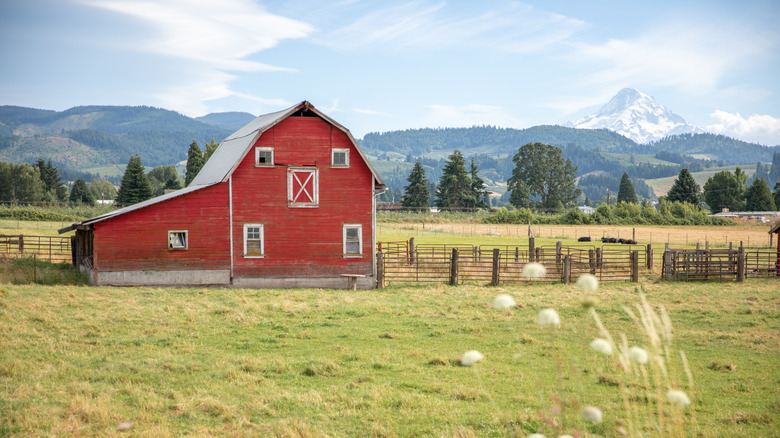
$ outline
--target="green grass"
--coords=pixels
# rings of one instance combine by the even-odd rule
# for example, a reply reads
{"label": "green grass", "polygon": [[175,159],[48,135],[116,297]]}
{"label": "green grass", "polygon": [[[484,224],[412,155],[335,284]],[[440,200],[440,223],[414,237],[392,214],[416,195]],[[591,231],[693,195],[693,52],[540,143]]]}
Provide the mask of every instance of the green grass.
{"label": "green grass", "polygon": [[[737,167],[740,167],[746,174],[749,177],[755,173],[755,165],[743,165],[739,166],[733,165],[732,166],[718,167],[710,168],[704,171],[691,173],[694,179],[700,187],[703,187],[707,180],[716,173],[725,170],[733,173]],[[657,196],[665,196],[677,178],[677,174],[676,176],[644,180],[652,188]]]}
{"label": "green grass", "polygon": [[88,278],[70,263],[54,263],[44,260],[40,257],[33,257],[28,257],[5,259],[0,260],[0,283],[23,284],[60,285],[84,285],[88,284]]}
{"label": "green grass", "polygon": [[[601,406],[605,419],[601,425],[588,425],[569,415],[567,424],[590,435],[616,436],[615,422],[624,412],[609,360],[586,347],[598,332],[592,318],[577,303],[581,294],[572,286],[534,284],[499,288],[468,286],[395,287],[372,291],[135,288],[16,285],[0,284],[0,436],[117,436],[120,422],[133,423],[128,436],[445,436],[525,436],[538,429],[555,437],[541,419],[560,394],[570,409],[578,403]],[[667,307],[674,325],[676,345],[687,353],[696,386],[689,391],[694,405],[685,412],[690,436],[777,436],[780,404],[777,399],[780,307],[776,281],[752,281],[742,284],[652,283],[645,286],[650,303]],[[633,284],[618,283],[601,286],[598,312],[613,335],[624,331],[632,344],[642,342],[622,306],[639,302]],[[544,307],[558,308],[563,325],[557,330],[536,326],[536,313]],[[520,305],[514,310],[492,310],[491,302],[498,293],[510,293]],[[470,349],[479,350],[487,359],[469,368],[456,365],[458,356]]]}
{"label": "green grass", "polygon": [[628,154],[610,153],[606,153],[602,152],[602,155],[616,161],[620,162],[620,164],[627,165],[632,164],[631,156],[633,156],[636,163],[641,164],[664,165],[669,165],[673,166],[677,164],[672,162],[667,161],[656,158],[652,155],[634,154],[636,155]]}

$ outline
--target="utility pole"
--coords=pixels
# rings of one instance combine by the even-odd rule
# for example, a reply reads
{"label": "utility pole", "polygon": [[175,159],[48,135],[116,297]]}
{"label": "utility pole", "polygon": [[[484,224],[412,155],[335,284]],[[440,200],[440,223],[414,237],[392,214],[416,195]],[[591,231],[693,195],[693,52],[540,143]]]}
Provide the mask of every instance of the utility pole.
{"label": "utility pole", "polygon": [[607,206],[610,206],[610,188],[608,184],[607,187]]}

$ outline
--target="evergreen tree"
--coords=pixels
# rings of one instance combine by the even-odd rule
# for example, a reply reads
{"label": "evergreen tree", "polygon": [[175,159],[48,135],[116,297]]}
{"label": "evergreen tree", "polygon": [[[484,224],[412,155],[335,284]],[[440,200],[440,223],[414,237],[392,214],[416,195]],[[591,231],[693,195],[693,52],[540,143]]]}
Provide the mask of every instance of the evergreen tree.
{"label": "evergreen tree", "polygon": [[422,209],[427,209],[430,204],[430,200],[429,183],[426,177],[424,168],[418,159],[414,165],[407,179],[409,183],[405,188],[405,192],[403,196],[402,206],[407,208]]}
{"label": "evergreen tree", "polygon": [[780,181],[779,181],[775,183],[774,190],[774,198],[776,209],[776,210],[780,211]]}
{"label": "evergreen tree", "polygon": [[768,173],[767,184],[771,185],[777,182],[780,182],[780,152],[774,152],[773,154],[772,163]]}
{"label": "evergreen tree", "polygon": [[476,165],[474,157],[472,155],[470,169],[469,173],[471,182],[471,194],[470,198],[473,198],[473,205],[469,205],[469,207],[476,208],[487,208],[489,200],[488,193],[485,189],[485,184],[483,179],[478,176],[478,166]]}
{"label": "evergreen tree", "polygon": [[710,208],[712,213],[716,213],[721,212],[724,208],[728,208],[733,211],[740,211],[744,206],[744,185],[747,178],[738,166],[735,174],[725,171],[718,172],[708,179],[704,186],[704,200]]}
{"label": "evergreen tree", "polygon": [[581,192],[575,182],[577,167],[573,166],[570,159],[564,159],[560,148],[540,143],[530,143],[522,146],[513,158],[515,166],[508,181],[508,189],[513,192],[510,197],[510,202],[517,207],[526,207],[531,200],[523,199],[527,196],[539,196],[541,202],[541,207],[550,210],[558,209],[573,205]]}
{"label": "evergreen tree", "polygon": [[91,205],[95,205],[95,197],[89,188],[85,180],[81,179],[77,179],[74,184],[71,190],[70,197],[70,202],[76,204],[83,203]]}
{"label": "evergreen tree", "polygon": [[148,199],[152,197],[152,191],[151,186],[145,172],[140,156],[134,154],[130,159],[126,168],[116,200],[116,203],[121,206],[131,205]]}
{"label": "evergreen tree", "polygon": [[440,180],[436,195],[436,205],[440,207],[460,209],[474,204],[471,182],[465,167],[465,161],[463,156],[460,151],[456,149],[448,158],[442,170],[442,176]]}
{"label": "evergreen tree", "polygon": [[668,193],[666,199],[671,202],[675,201],[688,203],[698,207],[700,203],[700,188],[690,173],[687,168],[683,168]]}
{"label": "evergreen tree", "polygon": [[46,162],[43,158],[39,158],[33,166],[38,170],[42,184],[43,191],[47,193],[49,198],[60,201],[65,201],[68,197],[68,193],[67,188],[64,184],[57,168],[53,166],[51,161]]}
{"label": "evergreen tree", "polygon": [[772,194],[764,178],[760,178],[755,180],[746,193],[746,211],[776,211],[776,206]]}
{"label": "evergreen tree", "polygon": [[193,141],[188,151],[187,156],[188,156],[185,175],[185,186],[188,186],[197,175],[205,163],[203,150],[202,152],[196,141]]}
{"label": "evergreen tree", "polygon": [[205,144],[204,159],[204,165],[209,159],[213,154],[219,146],[218,142],[217,144],[213,138],[210,143]]}
{"label": "evergreen tree", "polygon": [[165,182],[164,189],[167,190],[178,190],[183,188],[181,181],[177,174],[176,176],[172,176]]}
{"label": "evergreen tree", "polygon": [[633,186],[627,173],[624,172],[622,176],[620,181],[617,202],[638,203],[638,199]]}

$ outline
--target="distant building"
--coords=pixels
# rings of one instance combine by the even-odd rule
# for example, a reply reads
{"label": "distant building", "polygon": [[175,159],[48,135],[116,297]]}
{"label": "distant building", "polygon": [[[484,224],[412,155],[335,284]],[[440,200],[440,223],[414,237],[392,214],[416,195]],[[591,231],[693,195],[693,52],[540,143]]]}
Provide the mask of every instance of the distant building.
{"label": "distant building", "polygon": [[593,214],[595,211],[595,209],[589,206],[578,206],[578,208],[582,213],[587,214]]}

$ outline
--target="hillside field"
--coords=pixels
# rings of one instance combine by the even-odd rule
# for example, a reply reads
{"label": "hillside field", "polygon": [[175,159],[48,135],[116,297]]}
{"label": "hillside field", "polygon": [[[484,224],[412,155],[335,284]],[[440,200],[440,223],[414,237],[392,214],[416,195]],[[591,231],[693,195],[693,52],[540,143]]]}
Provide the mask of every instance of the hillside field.
{"label": "hillside field", "polygon": [[[749,178],[754,174],[756,170],[755,165],[747,165],[735,166],[730,166],[711,168],[704,171],[690,173],[702,189],[706,181],[716,173],[722,171],[729,171],[733,173],[736,169],[736,167],[740,167]],[[665,196],[672,186],[677,178],[676,176],[651,179],[644,180],[648,185],[652,187],[656,196]]]}

